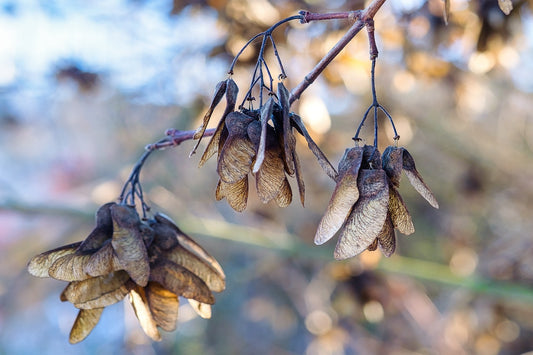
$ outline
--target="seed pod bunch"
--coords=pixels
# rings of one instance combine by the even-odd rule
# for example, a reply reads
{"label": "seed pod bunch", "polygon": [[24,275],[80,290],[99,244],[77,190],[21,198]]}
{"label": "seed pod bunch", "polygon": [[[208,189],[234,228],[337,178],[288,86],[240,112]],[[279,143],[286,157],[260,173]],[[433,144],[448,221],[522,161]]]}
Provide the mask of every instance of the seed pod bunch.
{"label": "seed pod bunch", "polygon": [[433,207],[438,208],[438,204],[433,194],[416,169],[414,160],[406,149],[390,146],[386,148],[382,157],[376,147],[367,145],[363,147],[355,147],[347,149],[339,162],[336,186],[325,213],[318,226],[314,240],[316,245],[321,245],[333,237],[336,233],[340,232],[334,255],[336,259],[346,259],[359,254],[365,250],[375,250],[379,247],[385,256],[389,256],[394,253],[396,246],[395,228],[403,234],[409,235],[415,231],[410,215],[404,202],[397,189],[399,185],[403,170],[413,186]]}
{"label": "seed pod bunch", "polygon": [[[227,105],[223,116],[200,161],[200,166],[216,152],[218,153],[217,168],[219,179],[216,190],[216,200],[225,198],[234,210],[241,212],[247,207],[249,182],[248,175],[252,174],[255,178],[255,183],[259,198],[264,204],[274,200],[279,207],[286,207],[292,202],[292,190],[287,176],[295,176],[302,205],[305,199],[305,187],[301,171],[301,165],[296,150],[296,140],[293,127],[306,138],[312,151],[318,157],[322,167],[326,166],[331,176],[336,176],[336,172],[324,155],[312,140],[299,117],[290,111],[289,92],[282,82],[278,83],[277,94],[272,93],[267,101],[259,109],[249,110],[241,107],[239,111],[233,111],[237,87],[232,83],[231,92],[229,81],[226,87]],[[199,130],[200,132],[207,123],[204,119],[204,125]],[[206,115],[212,111],[211,106]],[[227,113],[228,108],[233,109]]]}
{"label": "seed pod bunch", "polygon": [[113,203],[108,203],[99,208],[96,214],[96,226],[85,240],[48,251],[33,257],[28,264],[30,274],[40,277],[49,277],[70,282],[60,295],[61,301],[68,301],[80,310],[70,333],[70,343],[77,343],[86,338],[98,322],[104,308],[122,300],[128,295],[141,326],[146,334],[154,340],[161,340],[158,328],[168,331],[175,330],[180,296],[192,299],[192,306],[202,316],[208,318],[210,314],[210,305],[215,302],[212,292],[222,292],[225,287],[225,276],[218,262],[189,237],[179,230],[173,221],[157,213],[152,220],[142,221],[133,206]]}

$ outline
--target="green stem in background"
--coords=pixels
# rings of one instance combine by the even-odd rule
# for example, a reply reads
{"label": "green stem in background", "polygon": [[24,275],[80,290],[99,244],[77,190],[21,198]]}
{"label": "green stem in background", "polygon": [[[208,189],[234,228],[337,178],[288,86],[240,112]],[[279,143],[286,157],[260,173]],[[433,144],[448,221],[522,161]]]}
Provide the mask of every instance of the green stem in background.
{"label": "green stem in background", "polygon": [[[301,242],[297,236],[287,233],[264,231],[258,228],[232,224],[224,221],[205,218],[199,218],[188,215],[182,217],[177,221],[181,228],[191,234],[229,241],[255,248],[274,250],[284,256],[335,262],[331,258],[331,248],[317,248],[309,244]],[[493,280],[477,275],[465,277],[458,276],[452,273],[447,265],[396,255],[390,258],[385,258],[377,265],[376,270],[405,276],[449,287],[461,288],[499,298],[533,304],[533,287],[518,283]],[[12,202],[5,202],[0,205],[0,211],[8,211],[36,215],[55,215],[63,217],[67,215],[89,221],[94,218],[93,213],[85,212],[62,206],[57,207],[28,205]]]}

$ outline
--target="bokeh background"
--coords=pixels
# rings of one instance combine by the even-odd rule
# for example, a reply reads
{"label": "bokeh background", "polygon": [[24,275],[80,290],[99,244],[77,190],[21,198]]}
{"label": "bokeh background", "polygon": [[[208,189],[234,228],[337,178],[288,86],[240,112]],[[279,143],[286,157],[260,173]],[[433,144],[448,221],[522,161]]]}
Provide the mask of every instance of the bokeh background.
{"label": "bokeh background", "polygon": [[[252,192],[246,212],[235,213],[225,201],[215,202],[216,170],[214,159],[198,170],[198,155],[188,158],[193,142],[151,155],[141,176],[148,204],[170,216],[219,260],[227,273],[227,291],[218,294],[211,321],[198,318],[185,301],[180,309],[178,330],[154,344],[142,332],[127,301],[106,308],[99,324],[84,342],[70,346],[67,337],[78,310],[58,299],[65,282],[31,277],[24,268],[34,254],[85,238],[94,225],[94,211],[103,203],[115,200],[144,146],[163,137],[167,128],[196,129],[218,81],[224,79],[231,59],[250,37],[302,9],[325,12],[361,9],[366,5],[358,0],[322,0],[71,1],[0,1],[0,354],[308,354],[524,354],[533,350],[533,16],[530,1],[514,1],[514,10],[506,17],[492,0],[451,0],[449,23],[444,25],[442,0],[389,0],[375,17],[379,54],[376,76],[379,102],[391,112],[401,136],[400,143],[411,152],[424,179],[432,188],[442,207],[435,211],[404,181],[400,190],[413,217],[416,232],[410,236],[398,235],[398,251],[389,259],[374,251],[340,263],[333,260],[333,241],[321,247],[313,246],[314,232],[335,185],[322,171],[302,140],[297,141],[307,190],[305,209],[295,200],[286,209],[261,204]],[[367,37],[362,31],[292,108],[303,117],[310,132],[335,166],[371,101]],[[274,33],[288,76],[287,85],[294,88],[349,27],[349,20],[306,24],[290,23]],[[234,76],[243,93],[248,85],[258,47],[253,45],[241,57]],[[380,148],[389,144],[393,135],[388,122],[381,120]],[[363,131],[369,143],[371,132]]]}

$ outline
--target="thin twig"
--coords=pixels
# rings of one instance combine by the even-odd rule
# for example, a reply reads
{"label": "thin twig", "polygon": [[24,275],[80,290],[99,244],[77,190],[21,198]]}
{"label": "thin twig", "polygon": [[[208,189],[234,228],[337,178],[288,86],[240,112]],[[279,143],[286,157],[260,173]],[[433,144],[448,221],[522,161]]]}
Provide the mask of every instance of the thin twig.
{"label": "thin twig", "polygon": [[309,87],[329,64],[359,32],[364,27],[368,20],[373,19],[378,10],[382,7],[386,0],[374,0],[365,10],[346,13],[338,13],[326,14],[322,17],[317,14],[305,13],[307,12],[301,13],[303,18],[311,21],[314,20],[325,19],[326,16],[330,16],[330,18],[350,18],[351,15],[355,20],[355,22],[349,30],[319,62],[303,80],[292,90],[289,101],[291,104],[300,98],[301,94]]}

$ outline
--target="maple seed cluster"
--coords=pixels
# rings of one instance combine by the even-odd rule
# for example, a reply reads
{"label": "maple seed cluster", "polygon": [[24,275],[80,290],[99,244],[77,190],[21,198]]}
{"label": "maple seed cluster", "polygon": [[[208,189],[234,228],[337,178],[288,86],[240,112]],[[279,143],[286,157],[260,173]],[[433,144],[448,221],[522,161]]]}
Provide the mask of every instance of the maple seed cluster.
{"label": "maple seed cluster", "polygon": [[367,250],[373,251],[379,248],[387,258],[394,253],[396,246],[395,229],[404,234],[408,235],[414,233],[414,228],[410,215],[404,202],[398,191],[402,171],[404,171],[410,183],[434,208],[438,208],[438,204],[434,196],[416,169],[414,160],[406,149],[392,146],[387,147],[381,157],[377,148],[368,144],[363,147],[356,147],[347,149],[339,163],[335,189],[324,215],[319,224],[314,240],[315,244],[320,245],[332,238],[340,230],[340,235],[335,249],[334,256],[338,260],[353,257]]}
{"label": "maple seed cluster", "polygon": [[[296,176],[302,206],[304,202],[305,188],[301,172],[300,162],[295,149],[296,141],[293,131],[294,125],[315,150],[319,150],[307,133],[299,117],[290,112],[289,92],[281,82],[278,83],[277,94],[272,93],[264,105],[255,110],[241,108],[239,112],[235,110],[238,87],[231,78],[218,83],[212,103],[204,117],[203,124],[196,132],[194,139],[198,139],[198,143],[191,154],[194,153],[204,133],[213,111],[223,97],[226,96],[226,108],[200,160],[200,167],[213,155],[218,152],[217,171],[219,178],[216,193],[217,201],[225,198],[234,210],[241,212],[246,208],[248,196],[248,173],[255,175],[255,183],[259,198],[264,203],[274,200],[280,208],[288,206],[292,200],[292,191],[287,176]],[[320,151],[321,158],[326,159]]]}
{"label": "maple seed cluster", "polygon": [[80,310],[70,333],[70,343],[77,343],[86,338],[98,322],[105,307],[120,301],[128,295],[136,315],[144,332],[154,340],[161,340],[158,327],[166,331],[175,331],[178,312],[179,296],[186,298],[199,315],[205,318],[211,318],[211,306],[215,301],[212,292],[222,292],[225,288],[225,275],[218,262],[201,247],[183,232],[167,217],[161,214],[156,214],[153,219],[142,222],[134,207],[122,204],[109,203],[100,207],[96,214],[96,226],[84,241],[67,245],[39,254],[31,259],[28,266],[29,273],[38,277],[47,277],[70,282],[60,296],[61,301],[69,301]]}

